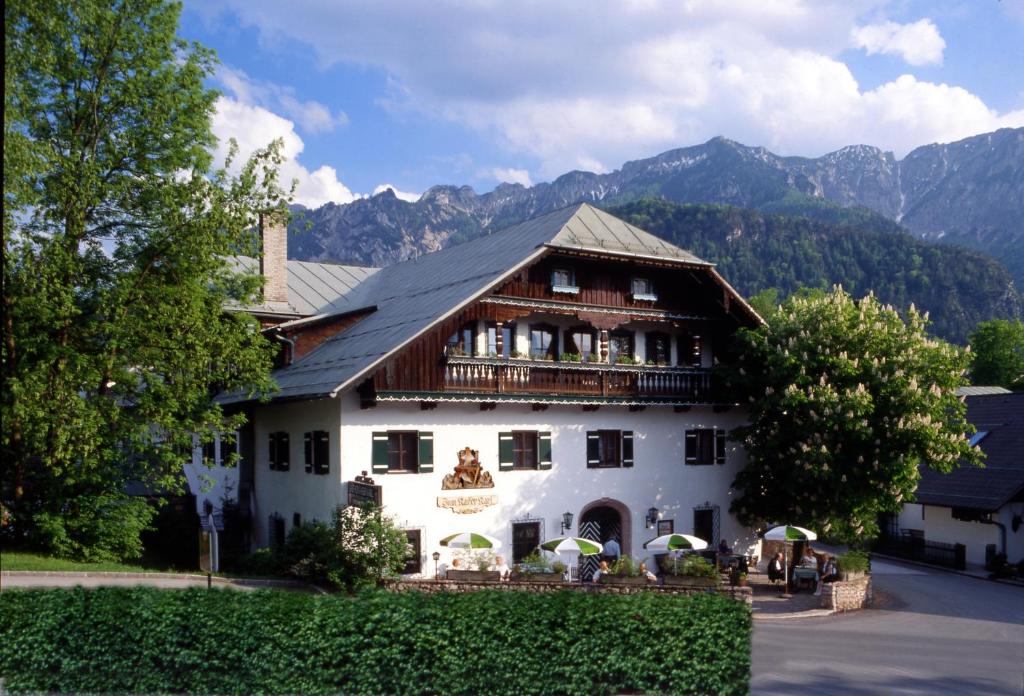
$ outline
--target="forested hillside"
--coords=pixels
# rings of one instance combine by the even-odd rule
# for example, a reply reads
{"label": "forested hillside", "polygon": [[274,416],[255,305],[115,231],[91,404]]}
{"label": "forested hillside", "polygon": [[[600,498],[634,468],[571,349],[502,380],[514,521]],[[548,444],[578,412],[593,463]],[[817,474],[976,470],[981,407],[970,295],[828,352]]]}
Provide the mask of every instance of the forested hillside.
{"label": "forested hillside", "polygon": [[1006,269],[980,253],[952,246],[928,244],[898,230],[894,223],[865,210],[833,208],[828,222],[804,217],[776,215],[724,205],[677,204],[653,198],[609,208],[609,212],[717,264],[721,273],[741,294],[748,295],[773,287],[785,295],[801,287],[828,287],[838,283],[856,296],[872,292],[883,301],[901,308],[914,304],[930,313],[934,334],[961,343],[980,320],[1020,317],[1023,303]]}

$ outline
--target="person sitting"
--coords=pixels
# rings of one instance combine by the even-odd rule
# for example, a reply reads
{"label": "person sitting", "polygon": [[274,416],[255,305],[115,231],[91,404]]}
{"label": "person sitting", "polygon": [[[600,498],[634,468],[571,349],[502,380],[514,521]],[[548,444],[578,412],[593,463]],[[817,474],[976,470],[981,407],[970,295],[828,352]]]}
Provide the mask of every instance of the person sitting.
{"label": "person sitting", "polygon": [[818,569],[818,560],[810,546],[808,545],[804,550],[799,565],[801,567]]}
{"label": "person sitting", "polygon": [[644,578],[649,582],[656,582],[657,578],[655,574],[647,568],[646,562],[641,562],[638,569],[640,577]]}
{"label": "person sitting", "polygon": [[782,581],[785,579],[785,574],[783,553],[779,552],[769,562],[767,570],[769,581],[771,583]]}
{"label": "person sitting", "polygon": [[821,569],[821,583],[832,582],[838,579],[838,570],[835,557],[830,555]]}
{"label": "person sitting", "polygon": [[498,555],[495,559],[495,565],[494,569],[500,573],[500,580],[508,580],[511,570],[507,564],[503,556]]}
{"label": "person sitting", "polygon": [[721,539],[718,546],[718,553],[725,555],[731,554],[731,548],[728,544],[725,539]]}
{"label": "person sitting", "polygon": [[610,571],[609,563],[605,560],[601,560],[599,564],[599,568],[593,573],[592,578],[592,582],[598,582],[601,575],[608,574]]}

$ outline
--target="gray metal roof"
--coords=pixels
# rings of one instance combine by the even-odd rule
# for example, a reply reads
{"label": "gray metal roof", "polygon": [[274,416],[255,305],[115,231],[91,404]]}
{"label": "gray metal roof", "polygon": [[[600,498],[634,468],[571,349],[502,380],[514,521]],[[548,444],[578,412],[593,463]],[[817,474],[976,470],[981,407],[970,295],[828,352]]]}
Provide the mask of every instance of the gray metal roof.
{"label": "gray metal roof", "polygon": [[1007,394],[1012,393],[1010,390],[1000,386],[965,386],[958,388],[956,392],[958,396],[974,396],[1000,394]]}
{"label": "gray metal roof", "polygon": [[[364,281],[380,270],[376,268],[287,260],[289,310],[265,305],[252,305],[241,308],[248,311],[272,314],[294,314],[305,316],[320,314],[331,314],[356,308],[352,301],[353,291]],[[259,273],[259,261],[251,257],[240,256],[232,258],[240,269],[252,273]]]}
{"label": "gray metal roof", "polygon": [[[273,374],[279,389],[274,398],[313,398],[332,396],[361,379],[390,354],[485,293],[525,265],[554,248],[647,256],[690,264],[710,265],[694,256],[585,203],[556,211],[470,241],[378,270],[362,269],[368,276],[344,297],[348,309],[376,305],[377,310],[346,330],[331,337],[306,356]],[[245,399],[233,394],[220,399],[226,403]]]}

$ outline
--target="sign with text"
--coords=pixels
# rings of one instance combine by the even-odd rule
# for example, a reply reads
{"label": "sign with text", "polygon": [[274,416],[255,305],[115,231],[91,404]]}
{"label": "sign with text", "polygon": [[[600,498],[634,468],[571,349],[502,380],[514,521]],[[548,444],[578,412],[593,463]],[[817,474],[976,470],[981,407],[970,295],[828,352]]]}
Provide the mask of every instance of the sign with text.
{"label": "sign with text", "polygon": [[369,504],[374,505],[378,507],[382,505],[382,491],[381,486],[355,481],[349,481],[347,484],[347,504],[351,506],[361,506]]}
{"label": "sign with text", "polygon": [[480,495],[476,496],[438,497],[437,502],[438,507],[449,509],[458,514],[470,514],[479,512],[488,507],[496,505],[499,498],[495,495]]}

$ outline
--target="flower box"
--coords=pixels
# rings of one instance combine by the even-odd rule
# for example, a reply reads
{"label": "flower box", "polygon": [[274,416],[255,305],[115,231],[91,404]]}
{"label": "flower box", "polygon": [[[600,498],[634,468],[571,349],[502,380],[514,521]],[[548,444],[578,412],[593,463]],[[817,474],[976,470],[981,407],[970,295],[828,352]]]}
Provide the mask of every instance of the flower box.
{"label": "flower box", "polygon": [[446,579],[450,580],[474,582],[499,582],[502,574],[498,571],[450,570],[446,571]]}
{"label": "flower box", "polygon": [[639,577],[608,575],[601,575],[599,578],[599,584],[612,585],[625,585],[629,586],[638,585],[642,586],[648,584],[648,580],[644,577]]}
{"label": "flower box", "polygon": [[663,576],[663,584],[667,586],[696,587],[694,588],[710,588],[717,587],[718,581],[714,578],[695,576],[669,575],[667,574]]}
{"label": "flower box", "polygon": [[549,572],[539,572],[535,573],[513,573],[509,579],[514,582],[537,583],[559,583],[563,582],[563,576],[561,573]]}

